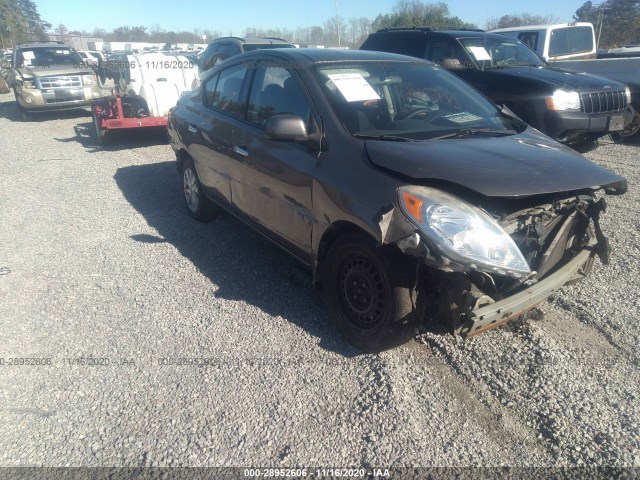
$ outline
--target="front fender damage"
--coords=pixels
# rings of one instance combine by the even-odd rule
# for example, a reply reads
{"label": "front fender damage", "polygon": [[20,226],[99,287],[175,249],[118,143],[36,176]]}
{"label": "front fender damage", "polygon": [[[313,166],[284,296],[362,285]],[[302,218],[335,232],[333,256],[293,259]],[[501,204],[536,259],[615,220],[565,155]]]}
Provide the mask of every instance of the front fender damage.
{"label": "front fender damage", "polygon": [[[434,302],[428,308],[437,310],[436,315],[447,324],[452,332],[465,338],[484,332],[503,324],[525,313],[539,304],[567,283],[575,282],[588,274],[596,254],[607,259],[608,255],[603,254],[608,242],[599,227],[598,214],[604,210],[604,203],[596,202],[591,211],[586,225],[594,224],[596,234],[589,237],[564,264],[559,264],[548,275],[538,278],[535,271],[528,277],[519,280],[476,270],[470,265],[458,264],[440,254],[439,250],[396,207],[392,207],[379,217],[380,245],[395,244],[403,253],[417,259],[415,285],[424,287]],[[566,229],[559,229],[558,237],[566,243],[564,256],[574,240],[567,240]]]}

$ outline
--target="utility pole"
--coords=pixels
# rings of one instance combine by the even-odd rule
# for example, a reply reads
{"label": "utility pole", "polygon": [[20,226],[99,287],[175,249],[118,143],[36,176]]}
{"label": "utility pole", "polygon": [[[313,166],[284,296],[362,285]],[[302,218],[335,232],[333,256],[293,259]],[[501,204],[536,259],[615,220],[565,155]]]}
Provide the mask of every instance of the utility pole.
{"label": "utility pole", "polygon": [[605,9],[604,4],[600,4],[599,6],[598,13],[598,35],[596,43],[596,49],[598,49],[599,48],[602,29],[604,19],[604,15]]}
{"label": "utility pole", "polygon": [[339,19],[338,6],[338,0],[335,0],[336,20],[336,27],[338,42],[338,47],[341,48],[341,35]]}

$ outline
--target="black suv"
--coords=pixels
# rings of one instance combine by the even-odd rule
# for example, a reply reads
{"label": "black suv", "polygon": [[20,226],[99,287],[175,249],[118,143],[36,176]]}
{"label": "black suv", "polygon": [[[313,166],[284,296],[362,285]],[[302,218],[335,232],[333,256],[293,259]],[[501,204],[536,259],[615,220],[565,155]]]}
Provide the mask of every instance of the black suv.
{"label": "black suv", "polygon": [[223,61],[232,56],[242,53],[259,49],[286,48],[295,48],[295,46],[283,39],[273,37],[257,38],[221,37],[210,43],[200,59],[199,68],[201,73],[208,70]]}
{"label": "black suv", "polygon": [[568,144],[590,143],[606,133],[621,131],[632,119],[626,105],[630,102],[630,91],[625,85],[614,80],[569,70],[551,67],[526,45],[516,39],[504,35],[488,33],[478,30],[446,31],[433,31],[427,28],[409,29],[384,29],[370,35],[360,49],[398,53],[430,60],[457,74],[499,105],[505,105],[529,124],[558,141]]}

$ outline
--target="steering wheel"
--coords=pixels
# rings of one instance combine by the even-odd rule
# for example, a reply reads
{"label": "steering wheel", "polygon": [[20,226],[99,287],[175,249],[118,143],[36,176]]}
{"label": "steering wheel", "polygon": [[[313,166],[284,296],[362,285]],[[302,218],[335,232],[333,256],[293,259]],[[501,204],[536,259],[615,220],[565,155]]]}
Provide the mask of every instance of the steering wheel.
{"label": "steering wheel", "polygon": [[514,58],[515,57],[511,57],[498,62],[499,65],[511,65],[517,63],[518,63],[518,59]]}
{"label": "steering wheel", "polygon": [[428,114],[433,112],[434,111],[428,108],[420,108],[413,111],[403,118],[406,119],[411,119],[415,118],[419,116],[425,116]]}

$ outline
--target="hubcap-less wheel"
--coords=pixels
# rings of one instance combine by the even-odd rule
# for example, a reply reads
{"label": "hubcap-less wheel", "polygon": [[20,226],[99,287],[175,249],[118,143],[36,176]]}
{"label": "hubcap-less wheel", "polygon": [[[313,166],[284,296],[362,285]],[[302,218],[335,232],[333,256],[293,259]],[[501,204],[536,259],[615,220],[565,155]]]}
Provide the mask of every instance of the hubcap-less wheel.
{"label": "hubcap-less wheel", "polygon": [[355,327],[362,330],[374,329],[385,318],[388,308],[387,286],[377,266],[367,257],[352,255],[343,260],[340,270],[339,291],[343,311],[350,323]]}
{"label": "hubcap-less wheel", "polygon": [[183,175],[183,182],[185,199],[187,204],[190,211],[194,213],[198,210],[199,202],[199,190],[195,174],[190,168],[186,168]]}
{"label": "hubcap-less wheel", "polygon": [[633,111],[633,115],[631,123],[623,130],[619,133],[621,137],[630,137],[636,134],[640,131],[640,112],[634,109]]}

